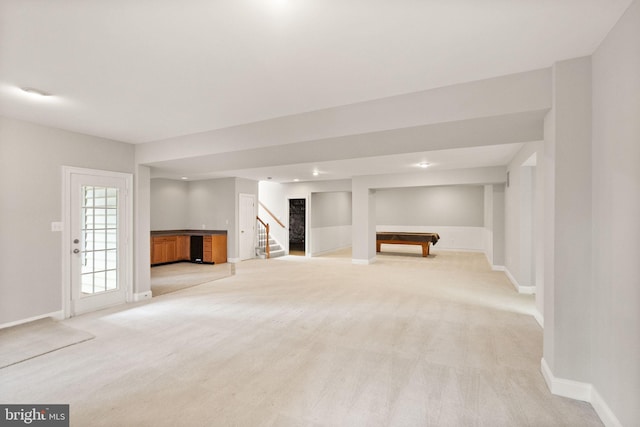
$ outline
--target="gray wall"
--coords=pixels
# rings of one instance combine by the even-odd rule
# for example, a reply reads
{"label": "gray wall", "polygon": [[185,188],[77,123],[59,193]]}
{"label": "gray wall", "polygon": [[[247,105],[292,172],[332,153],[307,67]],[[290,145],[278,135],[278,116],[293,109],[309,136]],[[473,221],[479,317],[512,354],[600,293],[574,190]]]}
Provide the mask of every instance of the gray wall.
{"label": "gray wall", "polygon": [[189,201],[189,183],[184,181],[171,180],[167,179],[152,179],[150,185],[150,202],[151,230],[174,230],[187,228],[188,221]]}
{"label": "gray wall", "polygon": [[188,229],[198,229],[227,230],[228,259],[238,258],[238,235],[237,231],[239,202],[238,194],[243,193],[258,195],[258,182],[239,178],[221,178],[208,180],[186,182],[182,181],[162,179],[151,179],[151,230]]}
{"label": "gray wall", "polygon": [[505,184],[492,185],[493,198],[492,203],[492,210],[488,213],[493,216],[492,223],[493,245],[493,265],[499,266],[504,264],[505,260]]}
{"label": "gray wall", "polygon": [[188,229],[200,229],[233,230],[235,226],[235,178],[218,179],[188,182],[188,200],[187,204],[188,208],[185,216]]}
{"label": "gray wall", "polygon": [[506,252],[505,267],[520,286],[533,288],[536,284],[536,258],[535,245],[537,241],[536,237],[541,235],[542,231],[538,226],[538,216],[542,215],[537,204],[541,202],[541,198],[537,195],[538,190],[543,191],[543,185],[536,185],[536,179],[543,178],[543,172],[538,175],[537,168],[538,158],[542,159],[542,152],[543,142],[531,142],[524,145],[520,151],[513,158],[508,167],[510,178],[510,185],[505,190],[505,208],[506,212],[505,235],[505,244]]}
{"label": "gray wall", "polygon": [[593,287],[591,335],[593,385],[616,415],[622,426],[640,426],[640,304],[640,263],[638,259],[640,235],[640,4],[637,0],[630,7],[593,56],[593,239],[594,243],[591,261],[593,268]]}
{"label": "gray wall", "polygon": [[352,201],[351,192],[329,192],[325,193],[313,193],[311,197],[311,227],[317,228],[324,227],[351,225],[352,221]]}
{"label": "gray wall", "polygon": [[134,149],[133,145],[32,124],[0,116],[0,324],[12,322],[62,310],[62,257],[61,250],[63,233],[51,231],[51,221],[62,221],[62,166],[69,166],[130,173],[134,173]]}
{"label": "gray wall", "polygon": [[484,227],[484,186],[450,186],[414,187],[376,190],[376,222],[380,225],[419,225],[442,226],[461,226]]}

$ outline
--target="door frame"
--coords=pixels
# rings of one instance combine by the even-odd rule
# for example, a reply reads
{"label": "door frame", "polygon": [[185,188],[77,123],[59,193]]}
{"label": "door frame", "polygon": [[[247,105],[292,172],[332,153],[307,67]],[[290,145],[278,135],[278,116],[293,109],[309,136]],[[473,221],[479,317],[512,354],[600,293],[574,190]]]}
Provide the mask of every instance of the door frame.
{"label": "door frame", "polygon": [[[255,226],[257,214],[257,198],[255,194],[247,193],[238,193],[238,214],[237,231],[238,247],[237,245],[238,260],[242,261],[255,258],[256,227]],[[251,230],[251,252],[252,256],[248,258],[244,258],[243,248],[242,244],[243,240],[241,233],[242,219],[244,213],[242,209],[242,199],[246,197],[252,199],[253,207],[251,215],[253,219]]]}
{"label": "door frame", "polygon": [[305,257],[311,257],[311,253],[310,230],[310,226],[311,194],[301,195],[297,195],[287,195],[286,206],[287,230],[287,254],[289,254],[290,224],[289,225],[290,211],[290,200],[297,199],[305,199]]}
{"label": "door frame", "polygon": [[133,190],[133,174],[67,166],[62,166],[62,216],[63,222],[62,247],[62,306],[64,318],[71,318],[71,242],[72,238],[71,221],[71,175],[78,174],[117,178],[125,178],[127,191],[124,196],[127,206],[124,213],[126,242],[122,246],[126,252],[125,257],[124,273],[125,301],[130,303],[133,299]]}

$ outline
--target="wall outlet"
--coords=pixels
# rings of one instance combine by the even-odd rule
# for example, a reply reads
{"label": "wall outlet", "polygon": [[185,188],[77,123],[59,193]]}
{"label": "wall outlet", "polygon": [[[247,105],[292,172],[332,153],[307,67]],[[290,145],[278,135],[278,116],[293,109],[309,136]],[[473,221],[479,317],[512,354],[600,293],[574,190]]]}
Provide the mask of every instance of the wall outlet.
{"label": "wall outlet", "polygon": [[62,222],[51,222],[51,231],[54,232],[59,232],[63,231],[64,227],[64,223]]}

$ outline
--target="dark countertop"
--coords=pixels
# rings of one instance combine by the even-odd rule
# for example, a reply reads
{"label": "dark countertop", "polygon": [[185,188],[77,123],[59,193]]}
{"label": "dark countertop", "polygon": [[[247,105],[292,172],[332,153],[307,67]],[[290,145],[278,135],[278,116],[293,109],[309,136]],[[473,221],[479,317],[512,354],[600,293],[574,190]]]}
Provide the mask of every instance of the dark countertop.
{"label": "dark countertop", "polygon": [[152,231],[150,232],[152,237],[157,236],[182,235],[194,236],[215,235],[227,235],[227,230],[207,230],[189,229],[184,230],[168,230]]}

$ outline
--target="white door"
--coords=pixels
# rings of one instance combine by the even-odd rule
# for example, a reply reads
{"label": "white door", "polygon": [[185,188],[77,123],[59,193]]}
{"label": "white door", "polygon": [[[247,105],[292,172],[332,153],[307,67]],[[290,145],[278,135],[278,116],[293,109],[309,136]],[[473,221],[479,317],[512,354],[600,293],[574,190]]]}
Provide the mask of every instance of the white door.
{"label": "white door", "polygon": [[97,175],[71,172],[68,177],[69,189],[69,209],[70,229],[68,234],[70,258],[70,315],[75,315],[126,302],[129,285],[128,267],[127,262],[130,249],[128,229],[130,224],[128,188],[130,177],[124,174],[107,174]]}
{"label": "white door", "polygon": [[239,228],[240,232],[239,245],[239,256],[241,260],[251,259],[255,257],[255,231],[256,221],[255,196],[250,194],[239,194]]}

